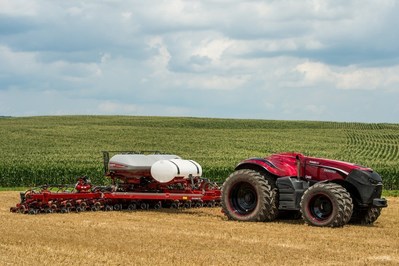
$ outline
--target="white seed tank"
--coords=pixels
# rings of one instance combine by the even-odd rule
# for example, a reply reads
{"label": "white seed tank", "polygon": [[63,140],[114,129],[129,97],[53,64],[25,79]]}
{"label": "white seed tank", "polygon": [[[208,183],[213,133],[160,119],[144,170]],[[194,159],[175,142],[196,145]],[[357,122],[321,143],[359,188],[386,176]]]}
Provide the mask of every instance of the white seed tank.
{"label": "white seed tank", "polygon": [[177,155],[167,154],[151,154],[147,155],[141,154],[117,154],[110,158],[108,166],[110,171],[122,171],[120,170],[127,171],[133,173],[137,172],[138,173],[150,171],[152,165],[156,162],[160,160],[179,159],[181,158]]}
{"label": "white seed tank", "polygon": [[196,162],[192,160],[174,159],[168,160],[160,160],[154,163],[151,167],[151,176],[157,181],[161,183],[166,183],[171,181],[177,177],[181,177],[187,179],[191,176],[196,177],[200,177],[202,174],[202,167]]}

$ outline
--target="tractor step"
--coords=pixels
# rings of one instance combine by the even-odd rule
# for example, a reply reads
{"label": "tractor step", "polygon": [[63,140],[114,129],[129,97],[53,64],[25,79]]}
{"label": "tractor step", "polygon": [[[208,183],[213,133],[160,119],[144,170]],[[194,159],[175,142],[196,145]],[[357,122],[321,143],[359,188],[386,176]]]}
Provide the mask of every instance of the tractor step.
{"label": "tractor step", "polygon": [[309,188],[309,183],[305,181],[292,177],[283,177],[277,179],[276,183],[279,193],[279,210],[300,210],[300,206],[301,198],[305,190]]}

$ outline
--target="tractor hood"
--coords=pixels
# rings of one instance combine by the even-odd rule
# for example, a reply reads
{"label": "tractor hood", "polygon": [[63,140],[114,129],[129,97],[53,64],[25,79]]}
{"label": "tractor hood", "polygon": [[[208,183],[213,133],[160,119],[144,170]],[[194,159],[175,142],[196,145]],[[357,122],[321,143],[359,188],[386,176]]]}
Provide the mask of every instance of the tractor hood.
{"label": "tractor hood", "polygon": [[[305,172],[305,168],[314,167],[326,169],[339,172],[342,176],[346,176],[355,169],[365,171],[372,172],[372,169],[355,164],[347,162],[341,161],[322,158],[311,157],[305,156],[300,153],[280,153],[278,154],[273,154],[269,156],[262,158],[251,158],[240,162],[236,169],[240,169],[249,164],[253,165],[257,165],[261,166],[266,169],[271,173],[277,176],[297,176],[297,160],[301,161],[301,170]],[[300,173],[300,175],[303,176],[304,172]]]}

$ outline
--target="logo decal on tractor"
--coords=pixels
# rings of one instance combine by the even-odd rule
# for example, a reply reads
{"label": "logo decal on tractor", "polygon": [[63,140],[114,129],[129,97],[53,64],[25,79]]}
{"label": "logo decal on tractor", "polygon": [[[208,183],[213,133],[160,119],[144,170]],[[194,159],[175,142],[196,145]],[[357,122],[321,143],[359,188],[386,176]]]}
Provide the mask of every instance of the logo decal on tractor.
{"label": "logo decal on tractor", "polygon": [[323,171],[329,173],[336,173],[336,171],[334,170],[324,168]]}

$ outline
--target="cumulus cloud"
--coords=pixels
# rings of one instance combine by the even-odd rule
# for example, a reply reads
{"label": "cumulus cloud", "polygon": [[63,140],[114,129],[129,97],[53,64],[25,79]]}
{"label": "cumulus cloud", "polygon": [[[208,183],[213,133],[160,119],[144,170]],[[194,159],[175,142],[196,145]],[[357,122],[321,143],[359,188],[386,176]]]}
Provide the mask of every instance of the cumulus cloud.
{"label": "cumulus cloud", "polygon": [[[384,0],[376,2],[352,1],[241,1],[151,1],[34,1],[4,0],[0,4],[0,112],[5,115],[74,114],[184,115],[191,116],[234,117],[277,119],[295,119],[398,122],[399,81],[397,75],[399,68],[399,35],[394,31],[399,25],[397,17],[399,5],[396,1]],[[358,98],[359,106],[353,108],[349,99]],[[33,98],[41,105],[28,103]],[[370,111],[369,105],[377,107]]]}
{"label": "cumulus cloud", "polygon": [[326,85],[330,88],[364,90],[378,90],[382,91],[386,90],[399,92],[399,78],[396,74],[399,70],[399,66],[372,68],[364,68],[355,66],[341,67],[333,67],[317,62],[304,62],[296,67],[296,70],[303,75],[303,86],[309,86],[318,87]]}

